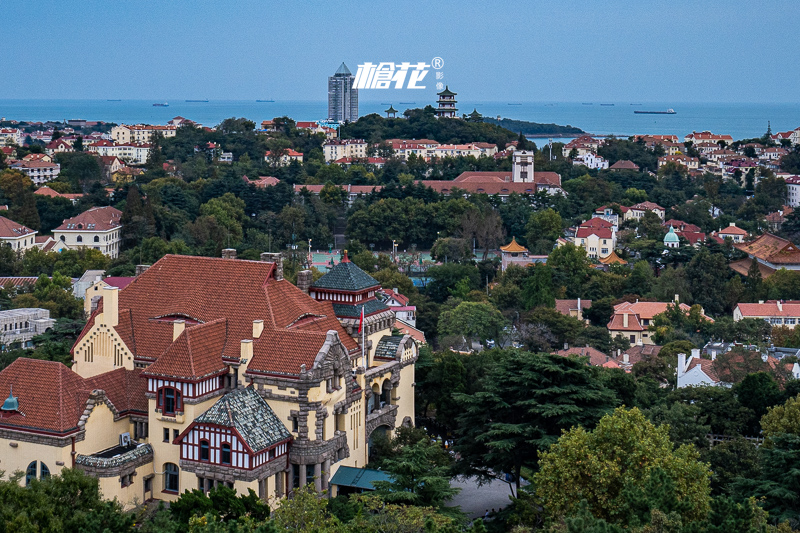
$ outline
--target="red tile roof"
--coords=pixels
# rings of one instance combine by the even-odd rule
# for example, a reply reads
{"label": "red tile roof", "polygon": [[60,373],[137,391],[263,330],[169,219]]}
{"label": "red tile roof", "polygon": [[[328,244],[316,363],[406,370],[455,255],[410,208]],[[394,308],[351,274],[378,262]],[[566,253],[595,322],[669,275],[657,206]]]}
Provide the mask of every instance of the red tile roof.
{"label": "red tile roof", "polygon": [[71,230],[106,231],[120,226],[121,211],[113,207],[106,206],[104,207],[94,207],[74,217],[67,219],[58,227],[53,231]]}
{"label": "red tile roof", "polygon": [[644,201],[646,202],[641,202],[634,205],[630,207],[630,209],[643,210],[652,210],[650,211],[659,210],[664,211],[665,209],[659,205],[648,201]]}
{"label": "red tile roof", "polygon": [[220,318],[203,324],[188,326],[157,360],[143,371],[143,375],[150,377],[168,377],[195,380],[203,379],[218,374],[226,372],[228,368],[222,359],[228,341],[227,334],[227,322],[225,318]]}
{"label": "red tile roof", "polygon": [[744,318],[763,317],[800,317],[800,301],[787,301],[781,302],[781,310],[778,306],[778,301],[774,300],[769,300],[763,303],[740,303],[736,305]]}
{"label": "red tile roof", "polygon": [[583,357],[589,357],[589,364],[592,366],[602,366],[609,360],[608,356],[602,352],[592,347],[587,346],[585,347],[573,347],[552,352],[556,355],[567,357],[571,355],[575,355]]}
{"label": "red tile roof", "polygon": [[21,237],[33,233],[35,231],[21,224],[15,222],[5,217],[0,216],[0,238],[16,238]]}
{"label": "red tile roof", "polygon": [[[578,304],[579,300],[575,299],[557,299],[555,302],[555,309],[561,314],[569,316],[570,312],[574,310],[577,311],[578,309]],[[580,299],[580,306],[582,310],[590,308],[592,304],[592,300],[586,299]]]}
{"label": "red tile roof", "polygon": [[[226,358],[239,359],[241,339],[253,339],[253,320],[264,320],[264,332],[254,342],[254,357],[248,370],[298,375],[302,364],[311,369],[329,330],[335,330],[348,351],[357,350],[358,345],[344,330],[334,315],[331,302],[317,302],[286,280],[275,280],[274,265],[267,262],[167,255],[148,269],[119,293],[119,324],[115,329],[138,360],[154,361],[167,354],[173,344],[173,320],[182,319],[208,326],[215,320],[225,319],[225,342],[221,352]],[[90,330],[96,313],[90,318],[78,341]],[[216,324],[213,329],[214,335],[220,336],[221,326]],[[186,331],[191,332],[199,327],[187,325]],[[176,347],[177,353],[188,353]],[[164,299],[153,295],[169,295]],[[209,371],[204,365],[200,370]]]}
{"label": "red tile roof", "polygon": [[107,397],[116,409],[119,415],[123,415],[133,412],[145,414],[148,412],[148,401],[145,395],[148,382],[140,377],[141,369],[130,370],[122,368],[118,369],[86,379],[87,385],[92,389],[100,389],[104,391]]}
{"label": "red tile roof", "polygon": [[747,236],[748,232],[740,227],[729,225],[729,226],[719,231],[717,235],[734,235]]}
{"label": "red tile roof", "polygon": [[609,169],[614,170],[639,170],[640,167],[631,161],[627,160],[619,160],[609,167]]}
{"label": "red tile roof", "polygon": [[42,186],[34,191],[34,194],[41,195],[49,197],[55,197],[66,198],[71,200],[76,199],[83,197],[83,194],[69,193],[60,193],[56,191],[48,186]]}
{"label": "red tile roof", "polygon": [[137,278],[133,277],[117,277],[111,276],[103,279],[104,282],[109,285],[115,287],[122,289],[124,288]]}
{"label": "red tile roof", "polygon": [[773,264],[800,264],[800,251],[795,244],[788,240],[781,238],[769,233],[765,233],[753,241],[742,243],[734,244],[734,247],[746,253],[752,257],[764,260]]}

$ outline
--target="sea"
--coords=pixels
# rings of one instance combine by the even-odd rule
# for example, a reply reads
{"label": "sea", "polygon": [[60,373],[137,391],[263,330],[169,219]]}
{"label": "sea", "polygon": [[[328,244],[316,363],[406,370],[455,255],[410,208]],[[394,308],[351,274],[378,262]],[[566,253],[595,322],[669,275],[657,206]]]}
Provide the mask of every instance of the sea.
{"label": "sea", "polygon": [[[675,134],[681,138],[694,131],[709,131],[720,134],[729,134],[735,139],[758,137],[765,133],[769,124],[773,132],[792,130],[800,126],[800,103],[765,104],[761,103],[597,102],[526,102],[458,101],[460,113],[468,113],[475,109],[485,116],[575,126],[591,134],[626,137],[636,134]],[[207,102],[167,101],[168,106],[155,107],[152,100],[24,100],[0,99],[0,118],[8,120],[36,121],[80,119],[132,124],[138,123],[165,124],[174,117],[181,116],[207,126],[215,126],[228,117],[243,117],[259,123],[264,120],[287,115],[295,120],[316,121],[327,116],[327,101],[278,100],[273,102],[258,102],[254,100],[211,100]],[[405,109],[423,107],[432,101],[396,102],[388,100],[360,101],[360,114],[380,113],[391,105],[402,113]],[[676,114],[635,114],[634,110],[663,111],[674,109]],[[553,142],[565,142],[570,138],[558,137]],[[544,139],[534,139],[541,144]]]}

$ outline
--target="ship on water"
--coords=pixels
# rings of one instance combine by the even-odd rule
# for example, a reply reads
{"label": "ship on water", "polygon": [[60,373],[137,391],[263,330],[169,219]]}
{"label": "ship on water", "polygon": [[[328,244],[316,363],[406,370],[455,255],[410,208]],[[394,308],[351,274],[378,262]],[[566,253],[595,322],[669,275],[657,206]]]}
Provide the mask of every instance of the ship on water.
{"label": "ship on water", "polygon": [[674,109],[670,108],[665,111],[654,111],[638,110],[634,110],[635,115],[636,114],[676,114],[676,110],[675,112]]}
{"label": "ship on water", "polygon": [[276,101],[273,99],[268,99],[260,100],[262,99],[257,99],[256,102],[259,103],[273,103]]}
{"label": "ship on water", "polygon": [[210,101],[207,99],[188,99],[184,101],[188,103],[207,103]]}
{"label": "ship on water", "polygon": [[163,103],[153,103],[152,106],[157,107],[168,107],[169,105],[169,104],[165,102]]}

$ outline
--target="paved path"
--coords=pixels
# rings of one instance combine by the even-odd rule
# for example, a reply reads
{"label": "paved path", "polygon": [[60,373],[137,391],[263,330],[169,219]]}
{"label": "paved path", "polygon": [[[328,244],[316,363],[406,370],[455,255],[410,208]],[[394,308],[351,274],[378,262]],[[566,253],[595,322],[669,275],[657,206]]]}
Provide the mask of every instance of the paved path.
{"label": "paved path", "polygon": [[483,517],[487,508],[498,510],[506,506],[510,503],[510,499],[511,491],[507,483],[495,480],[490,483],[479,486],[477,482],[473,477],[465,481],[457,480],[452,480],[450,484],[453,487],[457,487],[462,489],[460,493],[453,498],[447,505],[450,506],[460,506],[462,511],[470,518]]}

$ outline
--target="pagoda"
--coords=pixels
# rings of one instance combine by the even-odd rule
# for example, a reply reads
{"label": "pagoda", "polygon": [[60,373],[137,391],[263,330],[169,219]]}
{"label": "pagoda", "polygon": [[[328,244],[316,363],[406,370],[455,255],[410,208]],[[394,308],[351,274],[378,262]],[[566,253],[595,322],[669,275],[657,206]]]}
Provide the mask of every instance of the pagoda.
{"label": "pagoda", "polygon": [[438,107],[435,111],[437,117],[440,118],[444,117],[447,118],[458,118],[456,104],[457,102],[455,98],[457,94],[449,90],[449,87],[446,86],[444,91],[437,93],[438,98]]}
{"label": "pagoda", "polygon": [[478,113],[476,108],[474,108],[473,112],[467,115],[467,117],[468,121],[473,122],[483,122],[483,118],[482,114]]}
{"label": "pagoda", "polygon": [[[362,309],[364,313],[364,337],[369,345],[364,348],[369,349],[370,336],[392,327],[394,320],[394,313],[389,306],[377,299],[376,293],[381,287],[379,282],[350,261],[346,251],[341,261],[310,286],[309,295],[317,301],[332,301],[334,313],[345,330],[361,345],[362,335],[359,331]],[[380,337],[374,339],[376,344]]]}
{"label": "pagoda", "polygon": [[394,106],[392,105],[391,104],[389,109],[385,110],[385,112],[387,116],[386,118],[396,118],[396,114],[398,111],[392,107]]}

